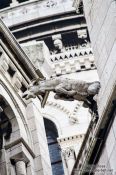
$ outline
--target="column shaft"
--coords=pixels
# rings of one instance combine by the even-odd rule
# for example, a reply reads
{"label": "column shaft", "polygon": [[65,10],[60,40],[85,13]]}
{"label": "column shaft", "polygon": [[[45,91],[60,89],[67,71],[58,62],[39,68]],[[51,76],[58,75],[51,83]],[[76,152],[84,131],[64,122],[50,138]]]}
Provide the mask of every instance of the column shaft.
{"label": "column shaft", "polygon": [[19,175],[26,175],[26,166],[24,161],[17,161],[16,164],[16,174]]}

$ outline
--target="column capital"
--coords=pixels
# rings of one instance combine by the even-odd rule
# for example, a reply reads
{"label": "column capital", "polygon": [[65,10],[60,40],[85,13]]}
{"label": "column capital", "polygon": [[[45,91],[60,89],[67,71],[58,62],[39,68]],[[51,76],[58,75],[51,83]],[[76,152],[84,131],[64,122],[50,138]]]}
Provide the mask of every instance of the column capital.
{"label": "column capital", "polygon": [[22,158],[18,157],[20,158],[15,158],[14,161],[16,163],[20,161],[24,161],[22,162],[27,163],[27,160],[24,158]]}

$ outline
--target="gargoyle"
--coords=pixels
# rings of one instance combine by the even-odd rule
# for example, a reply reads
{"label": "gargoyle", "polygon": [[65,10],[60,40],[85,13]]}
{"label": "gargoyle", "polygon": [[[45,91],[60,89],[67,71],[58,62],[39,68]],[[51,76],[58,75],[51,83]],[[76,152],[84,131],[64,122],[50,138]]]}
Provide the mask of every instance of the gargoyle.
{"label": "gargoyle", "polygon": [[56,77],[55,78],[51,78],[47,80],[43,79],[38,79],[32,82],[29,86],[26,92],[25,91],[22,97],[26,99],[33,98],[37,97],[36,96],[45,94],[46,91],[51,91],[55,92],[55,99],[59,99],[69,101],[77,100],[80,101],[84,101],[84,105],[88,105],[91,109],[92,110],[93,110],[92,107],[93,104],[96,103],[94,99],[92,98],[97,94],[98,94],[100,87],[100,83],[99,81],[89,82],[84,81],[80,80],[74,80],[66,78]]}

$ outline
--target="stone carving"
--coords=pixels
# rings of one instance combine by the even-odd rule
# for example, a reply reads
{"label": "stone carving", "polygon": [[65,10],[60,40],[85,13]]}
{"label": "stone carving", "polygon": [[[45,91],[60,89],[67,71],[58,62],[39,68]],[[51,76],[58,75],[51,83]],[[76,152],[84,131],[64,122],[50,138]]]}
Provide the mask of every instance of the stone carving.
{"label": "stone carving", "polygon": [[52,38],[55,49],[54,54],[61,53],[62,53],[64,49],[63,50],[63,46],[61,34],[55,34],[57,35],[53,35]]}
{"label": "stone carving", "polygon": [[62,39],[55,39],[54,42],[54,44],[56,51],[55,53],[61,53],[63,50],[63,44],[61,40]]}
{"label": "stone carving", "polygon": [[62,155],[64,158],[65,163],[69,173],[67,174],[71,174],[73,168],[75,163],[76,158],[75,151],[73,147],[68,147],[62,150]]}
{"label": "stone carving", "polygon": [[74,157],[75,152],[74,148],[70,147],[65,148],[67,149],[62,150],[62,154],[66,160],[72,158],[76,159],[75,158],[75,155]]}
{"label": "stone carving", "polygon": [[38,79],[33,81],[29,86],[27,91],[24,93],[22,97],[26,99],[33,98],[34,98],[38,95],[42,95],[45,94],[46,91],[51,91],[55,92],[55,99],[58,99],[68,101],[78,100],[79,101],[84,101],[84,106],[89,106],[92,110],[93,112],[93,104],[94,106],[96,102],[93,97],[97,94],[98,94],[100,87],[100,82],[97,81],[93,82],[88,82],[80,80],[74,80],[66,78],[56,77],[55,78],[51,78],[47,80],[38,78]]}
{"label": "stone carving", "polygon": [[87,34],[87,30],[85,29],[81,30],[77,30],[77,32],[80,44],[81,44],[81,47],[86,47],[88,43]]}
{"label": "stone carving", "polygon": [[57,4],[57,2],[53,0],[48,0],[46,4],[46,7],[51,8],[55,7]]}

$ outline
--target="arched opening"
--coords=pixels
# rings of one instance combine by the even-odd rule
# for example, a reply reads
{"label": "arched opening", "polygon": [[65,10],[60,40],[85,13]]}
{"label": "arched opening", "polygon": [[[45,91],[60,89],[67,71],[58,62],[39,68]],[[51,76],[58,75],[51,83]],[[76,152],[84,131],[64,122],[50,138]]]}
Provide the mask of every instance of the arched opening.
{"label": "arched opening", "polygon": [[[13,140],[13,138],[18,132],[19,134],[19,129],[17,121],[11,108],[7,101],[0,95],[0,151],[6,142],[7,142],[12,139]],[[3,143],[4,140],[5,143]],[[12,134],[12,138],[11,137]]]}
{"label": "arched opening", "polygon": [[[30,147],[32,143],[30,132],[23,112],[20,108],[20,101],[16,100],[19,98],[15,98],[14,95],[8,86],[1,80],[0,83],[0,131],[0,144],[1,148],[0,149],[0,175],[2,171],[3,172],[5,172],[1,174],[7,174],[7,170],[9,170],[9,173],[12,174],[17,174],[16,165],[16,161],[17,157],[22,159],[24,157],[27,163],[28,159],[23,150],[23,146],[29,144]],[[22,149],[17,149],[19,147]],[[24,172],[26,170],[25,168]]]}
{"label": "arched opening", "polygon": [[10,121],[8,117],[5,113],[4,110],[7,106],[7,104],[1,97],[0,100],[0,151],[2,149],[3,143],[3,136],[6,140],[9,139],[12,132],[12,126]]}
{"label": "arched opening", "polygon": [[48,146],[50,157],[51,162],[52,170],[53,175],[63,175],[64,173],[63,166],[62,162],[61,155],[57,140],[58,134],[57,129],[54,123],[51,121],[45,118],[44,119],[45,129],[47,138]]}
{"label": "arched opening", "polygon": [[[14,113],[11,107],[5,98],[1,95],[0,96],[0,172],[2,172],[6,174],[7,168],[9,168],[10,164],[9,163],[9,167],[6,162],[9,160],[10,162],[10,155],[11,154],[7,155],[7,159],[6,156],[5,156],[7,152],[7,146],[11,143],[12,143],[17,139],[18,139],[19,136],[20,138],[20,132],[18,123]],[[15,167],[13,166],[12,167],[12,168],[15,172]]]}

